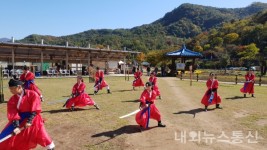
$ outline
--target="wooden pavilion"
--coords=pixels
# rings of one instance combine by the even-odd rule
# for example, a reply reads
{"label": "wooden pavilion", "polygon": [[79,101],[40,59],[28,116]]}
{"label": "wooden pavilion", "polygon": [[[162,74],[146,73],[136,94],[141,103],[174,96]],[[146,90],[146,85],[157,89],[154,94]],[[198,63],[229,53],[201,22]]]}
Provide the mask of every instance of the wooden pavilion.
{"label": "wooden pavilion", "polygon": [[191,64],[193,67],[193,69],[197,68],[195,66],[195,60],[198,58],[202,58],[202,54],[198,52],[195,52],[191,50],[187,49],[185,45],[183,45],[183,47],[179,50],[178,50],[171,52],[166,53],[166,56],[171,58],[172,60],[171,75],[175,75],[176,71],[177,73],[176,65],[175,61],[179,58],[181,59],[180,63],[186,63],[186,60],[192,59],[192,63]]}
{"label": "wooden pavilion", "polygon": [[66,67],[71,63],[77,63],[90,65],[92,61],[96,61],[107,62],[112,60],[117,61],[125,59],[127,55],[132,55],[140,53],[138,52],[128,51],[124,50],[120,50],[102,49],[78,47],[71,47],[66,44],[66,46],[50,45],[46,45],[42,43],[40,44],[29,44],[9,42],[0,42],[0,61],[5,61],[12,65],[13,70],[14,68],[15,62],[31,62],[36,63],[41,62],[41,73],[43,73],[43,63],[46,62],[55,63],[60,61],[64,61]]}

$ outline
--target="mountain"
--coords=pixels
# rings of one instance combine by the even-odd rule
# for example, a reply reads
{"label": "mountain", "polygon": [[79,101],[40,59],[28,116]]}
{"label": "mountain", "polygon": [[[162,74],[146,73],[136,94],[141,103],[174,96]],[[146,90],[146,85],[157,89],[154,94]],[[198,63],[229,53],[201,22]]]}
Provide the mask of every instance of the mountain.
{"label": "mountain", "polygon": [[11,39],[5,38],[0,38],[0,42],[6,42],[11,41]]}
{"label": "mountain", "polygon": [[170,12],[166,13],[164,17],[152,23],[153,25],[158,23],[166,27],[167,33],[169,35],[178,36],[191,37],[203,31],[209,30],[211,28],[220,26],[222,23],[227,22],[234,20],[238,20],[247,17],[263,10],[267,9],[267,3],[262,3],[256,2],[245,8],[226,9],[228,8],[219,8],[190,4],[187,3],[182,5]]}
{"label": "mountain", "polygon": [[[242,8],[235,8],[231,9],[227,8],[218,8],[185,3],[181,5],[172,11],[165,14],[165,16],[149,24],[143,25],[129,29],[117,29],[113,30],[109,29],[90,30],[71,35],[58,37],[38,35],[30,35],[20,41],[20,42],[33,43],[40,43],[41,39],[44,39],[45,44],[50,44],[65,45],[65,41],[68,41],[70,46],[74,46],[87,47],[90,42],[91,47],[105,48],[108,44],[113,49],[122,49],[126,47],[131,50],[136,50],[146,52],[150,50],[156,50],[169,48],[169,47],[183,43],[185,38],[191,38],[203,32],[208,31],[213,28],[220,27],[223,23],[236,21],[247,17],[267,9],[267,3],[254,2],[249,6]],[[262,19],[264,21],[264,16]]]}

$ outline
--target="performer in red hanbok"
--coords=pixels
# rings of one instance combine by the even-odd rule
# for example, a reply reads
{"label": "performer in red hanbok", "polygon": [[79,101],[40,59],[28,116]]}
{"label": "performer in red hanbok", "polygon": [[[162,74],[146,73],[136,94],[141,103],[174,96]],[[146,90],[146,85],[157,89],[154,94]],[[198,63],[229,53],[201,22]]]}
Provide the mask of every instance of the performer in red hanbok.
{"label": "performer in red hanbok", "polygon": [[94,94],[96,94],[100,89],[101,91],[103,87],[106,87],[107,89],[107,93],[111,94],[109,93],[111,93],[108,85],[104,79],[104,75],[103,71],[100,70],[99,67],[96,68],[97,70],[95,74],[95,81],[94,90]]}
{"label": "performer in red hanbok", "polygon": [[24,81],[24,88],[26,89],[35,91],[40,97],[41,101],[43,101],[43,99],[42,95],[40,91],[34,82],[35,75],[31,72],[29,71],[29,67],[25,66],[24,66],[23,70],[23,74],[21,74],[20,79],[23,83]]}
{"label": "performer in red hanbok", "polygon": [[[49,150],[53,150],[55,146],[52,140],[49,136],[45,129],[44,125],[44,121],[41,115],[41,109],[40,98],[37,93],[31,90],[24,90],[22,87],[22,81],[12,79],[8,82],[10,91],[13,95],[9,100],[7,106],[7,115],[9,122],[1,133],[0,136],[1,141],[0,146],[0,150],[25,150],[34,149],[38,144],[44,147]],[[10,137],[3,141],[8,135],[13,135]]]}
{"label": "performer in red hanbok", "polygon": [[136,118],[136,122],[140,125],[142,131],[142,128],[148,128],[149,124],[149,119],[151,118],[158,121],[158,127],[163,127],[167,126],[163,124],[161,122],[161,116],[159,111],[155,105],[156,95],[157,97],[156,91],[152,90],[152,84],[151,82],[147,82],[146,84],[146,88],[141,95],[140,100],[140,107],[139,105],[140,110],[136,115],[135,120]]}
{"label": "performer in red hanbok", "polygon": [[156,93],[158,97],[159,95],[159,99],[161,99],[161,95],[157,84],[157,78],[155,72],[152,72],[150,75],[149,82],[153,83],[152,84],[152,88]]}
{"label": "performer in red hanbok", "polygon": [[143,88],[144,84],[141,77],[142,77],[142,72],[138,70],[140,69],[138,68],[137,67],[137,72],[134,73],[134,76],[135,80],[133,82],[133,90],[135,90],[135,87],[139,87],[142,86]]}
{"label": "performer in red hanbok", "polygon": [[254,96],[254,90],[255,76],[252,70],[250,69],[245,76],[245,81],[244,85],[240,90],[243,94],[244,92],[244,97],[246,97],[246,93],[248,93],[252,95],[253,98]]}
{"label": "performer in red hanbok", "polygon": [[83,107],[89,105],[93,105],[97,108],[95,109],[99,109],[98,105],[97,105],[89,95],[85,93],[86,86],[84,82],[83,81],[82,76],[77,76],[77,83],[73,86],[72,93],[72,98],[68,99],[64,105],[63,106],[63,107],[67,106],[65,107],[72,110],[74,110],[75,107]]}
{"label": "performer in red hanbok", "polygon": [[202,99],[201,103],[205,105],[205,111],[207,111],[208,106],[211,105],[216,104],[216,108],[221,109],[223,108],[220,106],[221,100],[221,98],[217,92],[217,91],[219,84],[217,79],[215,79],[215,74],[211,73],[210,74],[208,81],[207,79],[206,85],[208,89],[207,90],[205,94]]}

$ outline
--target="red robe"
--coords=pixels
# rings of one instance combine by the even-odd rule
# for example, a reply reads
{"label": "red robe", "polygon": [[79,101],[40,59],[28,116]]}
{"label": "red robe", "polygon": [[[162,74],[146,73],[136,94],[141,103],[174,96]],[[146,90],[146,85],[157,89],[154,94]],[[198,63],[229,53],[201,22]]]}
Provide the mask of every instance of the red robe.
{"label": "red robe", "polygon": [[83,107],[87,105],[94,105],[95,103],[91,97],[87,94],[85,93],[86,85],[82,82],[81,81],[80,85],[77,83],[73,86],[72,93],[74,96],[74,97],[69,99],[66,104],[66,108],[71,108],[71,106],[78,107]]}
{"label": "red robe", "polygon": [[153,89],[150,93],[148,90],[144,90],[142,94],[141,93],[140,101],[142,104],[143,109],[141,110],[137,113],[135,118],[137,123],[141,126],[145,128],[147,127],[148,123],[148,115],[147,107],[144,106],[148,103],[152,103],[150,105],[150,116],[149,118],[151,118],[158,121],[161,121],[161,116],[159,111],[155,105],[154,103],[157,95],[155,91]]}
{"label": "red robe", "polygon": [[98,88],[98,90],[102,90],[102,88],[108,86],[108,85],[104,79],[104,75],[103,71],[100,70],[96,72],[95,77],[95,86],[93,86]]}
{"label": "red robe", "polygon": [[142,72],[138,71],[134,73],[134,76],[135,80],[133,82],[133,86],[136,87],[140,86],[144,86],[144,84],[141,78],[142,74]]}
{"label": "red robe", "polygon": [[[218,87],[219,85],[218,80],[214,79],[212,84],[212,80],[210,78],[206,83],[207,88],[208,88],[203,97],[201,103],[205,105],[205,106],[214,105],[212,104],[217,104],[221,103],[221,98],[217,92]],[[214,97],[211,103],[208,102],[210,98],[211,94],[212,89],[213,90],[215,90],[214,93]]]}
{"label": "red robe", "polygon": [[[254,89],[255,75],[253,74],[246,74],[245,77],[246,83],[245,81],[244,85],[240,90],[242,93],[247,94],[245,93],[254,94]],[[252,82],[247,82],[250,81]]]}
{"label": "red robe", "polygon": [[32,72],[28,71],[25,73],[24,73],[20,76],[20,80],[24,82],[24,88],[26,89],[35,91],[40,97],[41,95],[41,93],[37,86],[35,85],[34,80],[35,76]]}
{"label": "red robe", "polygon": [[153,90],[156,91],[157,96],[160,96],[160,92],[157,84],[157,77],[150,77],[149,80],[149,82],[151,82],[153,86]]}
{"label": "red robe", "polygon": [[[36,115],[32,121],[32,125],[29,127],[21,131],[22,132],[18,134],[14,136],[13,136],[0,144],[0,149],[3,150],[27,150],[35,148],[38,144],[44,147],[48,146],[53,142],[47,133],[44,126],[44,121],[40,114],[41,112],[41,108],[40,99],[36,92],[29,90],[25,90],[25,92],[22,97],[19,106],[18,105],[20,97],[17,95],[13,95],[9,100],[7,106],[7,115],[9,122],[6,126],[5,128],[7,128],[14,120],[18,120],[21,119],[19,113],[23,113],[30,112],[28,113],[36,112]],[[25,126],[27,119],[24,119],[20,124],[20,128]]]}

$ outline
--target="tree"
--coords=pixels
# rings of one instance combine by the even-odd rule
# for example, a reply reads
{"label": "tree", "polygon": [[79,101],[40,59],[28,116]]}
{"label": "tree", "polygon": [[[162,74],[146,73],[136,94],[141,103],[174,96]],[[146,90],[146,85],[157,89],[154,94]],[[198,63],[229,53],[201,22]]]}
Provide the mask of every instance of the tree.
{"label": "tree", "polygon": [[213,43],[210,43],[214,46],[213,47],[217,46],[221,47],[219,46],[222,46],[223,42],[223,39],[220,37],[217,37],[213,38],[211,42]]}
{"label": "tree", "polygon": [[225,75],[226,73],[226,68],[230,63],[230,57],[228,53],[221,53],[219,56],[220,66],[224,68],[225,70]]}
{"label": "tree", "polygon": [[203,52],[203,48],[200,46],[196,46],[192,49],[195,51],[199,52]]}
{"label": "tree", "polygon": [[239,37],[240,36],[236,33],[230,33],[224,36],[224,41],[226,44],[230,44],[237,40]]}
{"label": "tree", "polygon": [[138,62],[139,63],[143,62],[145,59],[145,54],[141,52],[141,53],[137,55],[136,59]]}
{"label": "tree", "polygon": [[148,62],[153,66],[155,66],[160,62],[162,55],[159,51],[153,50],[149,52],[148,52],[146,56],[146,58],[147,62]]}
{"label": "tree", "polygon": [[255,43],[252,43],[244,47],[244,50],[238,53],[239,57],[240,55],[241,60],[245,61],[245,64],[246,62],[248,66],[250,66],[253,59],[254,61],[256,58],[256,56],[259,52],[259,48],[257,48]]}

